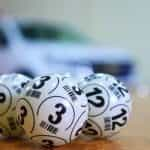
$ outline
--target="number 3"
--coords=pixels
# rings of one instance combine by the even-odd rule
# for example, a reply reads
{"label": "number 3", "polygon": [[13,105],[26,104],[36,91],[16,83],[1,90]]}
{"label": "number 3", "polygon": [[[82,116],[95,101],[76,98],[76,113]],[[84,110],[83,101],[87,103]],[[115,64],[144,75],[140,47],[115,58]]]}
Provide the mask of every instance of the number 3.
{"label": "number 3", "polygon": [[60,103],[59,103],[55,105],[55,108],[59,108],[57,109],[61,108],[61,110],[60,111],[56,111],[57,118],[54,120],[54,117],[50,114],[48,118],[49,122],[55,124],[61,123],[59,122],[62,120],[62,116],[66,111],[66,109],[64,105]]}
{"label": "number 3", "polygon": [[51,78],[48,76],[42,76],[40,79],[40,80],[39,84],[35,83],[33,85],[33,89],[39,89],[43,87],[46,81],[47,81]]}

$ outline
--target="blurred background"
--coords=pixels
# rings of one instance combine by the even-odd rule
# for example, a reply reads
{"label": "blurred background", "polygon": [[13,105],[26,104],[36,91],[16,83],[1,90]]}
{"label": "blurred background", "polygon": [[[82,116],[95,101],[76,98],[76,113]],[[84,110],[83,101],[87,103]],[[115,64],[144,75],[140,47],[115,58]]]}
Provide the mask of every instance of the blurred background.
{"label": "blurred background", "polygon": [[106,1],[98,0],[51,0],[12,0],[14,1],[6,0],[0,0],[0,69],[0,73],[13,72],[18,72],[27,74],[33,76],[44,73],[51,72],[58,72],[62,73],[66,72],[70,72],[80,77],[93,72],[104,72],[112,74],[118,77],[131,85],[140,84],[138,83],[149,84],[150,82],[150,72],[149,67],[150,63],[149,59],[150,53],[150,16],[149,18],[150,11],[149,7],[150,5],[150,1],[146,0],[128,0],[124,1],[116,0],[104,0]]}

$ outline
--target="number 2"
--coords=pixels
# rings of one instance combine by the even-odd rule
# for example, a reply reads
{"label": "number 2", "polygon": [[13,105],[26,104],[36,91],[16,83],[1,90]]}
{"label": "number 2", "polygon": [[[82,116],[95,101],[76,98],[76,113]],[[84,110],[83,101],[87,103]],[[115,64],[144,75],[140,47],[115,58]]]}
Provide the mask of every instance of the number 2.
{"label": "number 2", "polygon": [[80,95],[84,92],[79,88],[78,88],[75,86],[72,87],[72,88],[77,95]]}
{"label": "number 2", "polygon": [[[118,90],[123,97],[125,97],[125,96],[128,92],[127,88],[121,85],[119,85],[115,83],[112,84],[115,86],[116,86]],[[120,83],[120,81],[117,82]]]}

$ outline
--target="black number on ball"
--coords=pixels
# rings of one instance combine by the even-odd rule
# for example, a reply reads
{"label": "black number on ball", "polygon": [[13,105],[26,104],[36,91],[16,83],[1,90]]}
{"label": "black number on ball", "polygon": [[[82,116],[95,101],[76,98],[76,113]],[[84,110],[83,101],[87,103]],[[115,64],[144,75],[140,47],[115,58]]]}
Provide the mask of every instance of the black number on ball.
{"label": "black number on ball", "polygon": [[6,95],[4,93],[0,93],[0,103],[4,103],[6,99]]}
{"label": "black number on ball", "polygon": [[76,131],[75,136],[79,136],[82,130],[82,128],[80,128]]}
{"label": "black number on ball", "polygon": [[83,133],[89,135],[93,135],[94,136],[98,135],[98,132],[95,130],[90,122],[87,122],[85,128],[85,130],[83,130]]}
{"label": "black number on ball", "polygon": [[32,88],[35,89],[39,89],[43,87],[46,81],[50,80],[50,76],[43,76],[39,78],[41,79],[40,80],[39,83],[34,83]]}
{"label": "black number on ball", "polygon": [[56,116],[57,116],[55,120],[54,117],[51,113],[48,118],[48,119],[50,123],[56,124],[60,123],[62,119],[62,115],[65,114],[66,110],[66,108],[63,104],[59,103],[55,105],[55,108],[60,109],[60,111],[56,111]]}
{"label": "black number on ball", "polygon": [[42,142],[42,146],[47,147],[45,148],[49,148],[53,146],[54,146],[54,144],[52,140],[47,139],[43,139]]}
{"label": "black number on ball", "polygon": [[27,80],[29,81],[23,82],[21,84],[21,88],[23,88],[31,81]]}
{"label": "black number on ball", "polygon": [[[112,117],[112,122],[113,120],[112,125],[112,130],[115,130],[117,126],[121,127],[125,125],[127,122],[127,115],[126,117],[127,111],[126,110],[122,108],[121,111],[121,113],[117,115]],[[116,121],[121,118],[122,120],[122,122]]]}
{"label": "black number on ball", "polygon": [[20,115],[18,119],[20,124],[23,125],[24,125],[24,119],[27,115],[27,108],[26,110],[25,106],[21,106],[20,111],[21,111]]}
{"label": "black number on ball", "polygon": [[[124,97],[127,96],[125,95],[129,93],[127,88],[125,86],[116,84],[117,83],[113,83],[114,86],[117,87],[117,88],[123,98]],[[120,81],[117,82],[122,83]]]}
{"label": "black number on ball", "polygon": [[[94,90],[86,94],[87,98],[88,96],[88,102],[91,104],[96,107],[103,107],[105,105],[105,101],[103,96],[99,95],[102,94],[103,91],[100,89],[96,87],[92,89]],[[92,96],[95,96],[96,100],[95,102],[95,99],[91,99]]]}
{"label": "black number on ball", "polygon": [[72,87],[72,88],[74,92],[78,95],[81,95],[83,92],[81,89],[75,86]]}

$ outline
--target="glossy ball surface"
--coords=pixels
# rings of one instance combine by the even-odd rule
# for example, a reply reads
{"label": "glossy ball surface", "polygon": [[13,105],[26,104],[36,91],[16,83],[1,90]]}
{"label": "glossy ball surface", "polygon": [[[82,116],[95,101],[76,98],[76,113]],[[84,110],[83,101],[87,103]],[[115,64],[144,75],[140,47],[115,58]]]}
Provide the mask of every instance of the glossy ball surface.
{"label": "glossy ball surface", "polygon": [[16,120],[17,120],[16,107],[16,103],[17,99],[19,99],[23,91],[25,85],[30,79],[27,77],[23,75],[19,74],[8,74],[4,75],[1,75],[0,78],[0,134],[2,134],[4,136],[11,137],[15,137],[20,136],[24,133],[23,130],[18,124]]}
{"label": "glossy ball surface", "polygon": [[93,74],[89,76],[84,78],[79,84],[80,89],[83,90],[86,95],[88,100],[89,110],[89,115],[87,123],[85,129],[83,130],[83,134],[87,137],[93,138],[102,137],[110,137],[116,134],[125,126],[126,126],[131,112],[131,100],[130,95],[127,89],[123,84],[123,83],[119,81],[114,77],[110,75],[106,74]]}
{"label": "glossy ball surface", "polygon": [[78,88],[77,83],[72,77],[67,77],[56,74],[41,76],[36,78],[30,82],[27,86],[25,90],[24,95],[17,103],[17,107],[18,119],[20,123],[26,132],[27,136],[33,141],[42,145],[46,147],[63,145],[64,144],[69,143],[76,138],[80,134],[83,127],[88,116],[88,106],[87,99],[83,92]]}

